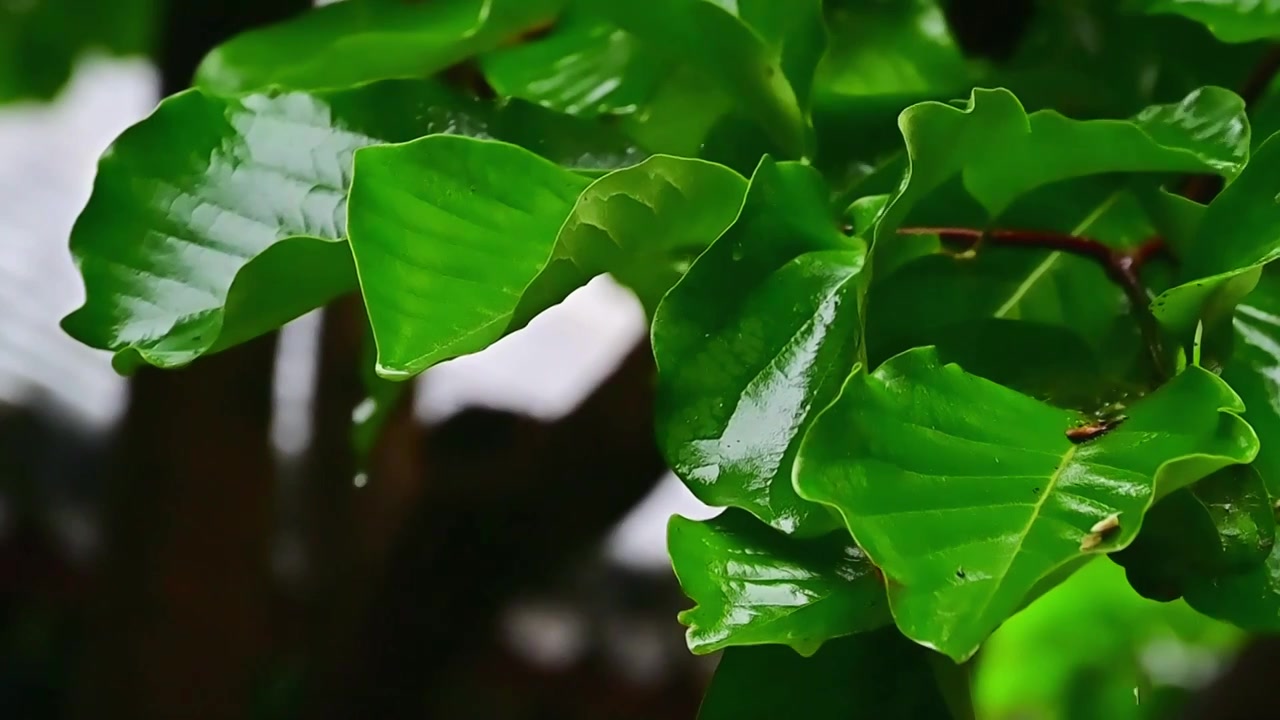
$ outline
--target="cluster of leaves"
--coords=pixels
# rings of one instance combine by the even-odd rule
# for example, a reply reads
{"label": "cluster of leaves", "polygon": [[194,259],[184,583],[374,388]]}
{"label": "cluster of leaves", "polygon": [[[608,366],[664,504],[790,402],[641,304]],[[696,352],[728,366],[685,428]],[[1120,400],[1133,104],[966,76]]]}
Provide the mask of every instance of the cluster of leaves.
{"label": "cluster of leaves", "polygon": [[[346,0],[233,39],[203,61],[194,89],[169,98],[109,149],[70,243],[86,285],[86,302],[63,323],[83,343],[115,352],[117,368],[178,367],[258,335],[357,288],[368,310],[381,378],[402,381],[440,362],[487,347],[603,272],[634,290],[650,315],[659,378],[658,439],[674,470],[703,502],[728,508],[713,521],[672,520],[669,544],[678,579],[697,606],[683,614],[693,652],[727,651],[703,711],[711,719],[776,704],[787,717],[838,717],[854,706],[904,718],[966,712],[957,670],[1007,618],[1101,553],[1120,563],[1135,589],[1251,630],[1280,630],[1280,553],[1273,504],[1280,490],[1280,278],[1265,268],[1280,252],[1280,139],[1264,139],[1275,112],[1250,114],[1238,94],[1280,30],[1280,9],[1248,1],[1044,2],[1008,58],[967,57],[934,0],[650,0],[642,4],[605,0]],[[939,693],[922,692],[910,669],[939,676]]]}

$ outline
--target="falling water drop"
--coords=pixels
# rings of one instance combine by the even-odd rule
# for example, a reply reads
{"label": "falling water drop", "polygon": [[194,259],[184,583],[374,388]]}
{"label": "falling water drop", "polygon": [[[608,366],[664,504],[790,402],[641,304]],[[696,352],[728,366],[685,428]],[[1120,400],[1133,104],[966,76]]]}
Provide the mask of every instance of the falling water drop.
{"label": "falling water drop", "polygon": [[353,479],[353,485],[357,488],[361,488],[365,487],[368,481],[368,474],[365,472],[357,472]]}

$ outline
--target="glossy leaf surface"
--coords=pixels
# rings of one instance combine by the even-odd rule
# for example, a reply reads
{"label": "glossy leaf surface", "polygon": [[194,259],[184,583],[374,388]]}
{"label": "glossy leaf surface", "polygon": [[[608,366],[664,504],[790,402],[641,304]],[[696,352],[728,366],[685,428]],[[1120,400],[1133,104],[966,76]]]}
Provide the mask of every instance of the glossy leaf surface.
{"label": "glossy leaf surface", "polygon": [[1242,102],[1232,92],[1218,88],[1203,88],[1174,106],[1153,106],[1132,120],[1073,120],[1051,110],[1028,114],[1009,91],[975,89],[964,109],[940,103],[921,103],[905,110],[899,122],[911,161],[909,175],[875,230],[877,240],[887,238],[935,190],[952,178],[960,177],[966,192],[992,217],[1001,214],[1018,196],[1048,184],[1072,178],[1116,172],[1210,172],[1232,177],[1238,173],[1248,155],[1249,135]]}
{"label": "glossy leaf surface", "polygon": [[[1236,310],[1234,317],[1235,342],[1234,354],[1223,370],[1223,378],[1237,390],[1249,408],[1245,416],[1261,438],[1262,445],[1253,467],[1259,472],[1273,502],[1280,497],[1280,422],[1280,280],[1270,268],[1262,276],[1257,288]],[[1186,589],[1186,601],[1202,612],[1254,631],[1280,632],[1280,543],[1272,541],[1270,554],[1262,561],[1240,572],[1200,578],[1200,582]]]}
{"label": "glossy leaf surface", "polygon": [[481,52],[494,49],[525,32],[547,25],[557,17],[566,0],[434,0],[430,2],[381,2],[374,0],[348,0],[317,8],[284,22],[240,34],[209,53],[197,71],[196,84],[218,93],[237,94],[272,87],[302,90],[344,87],[381,79],[426,77]]}
{"label": "glossy leaf surface", "polygon": [[525,99],[543,106],[583,117],[613,115],[619,128],[650,151],[691,156],[702,156],[704,142],[715,125],[731,109],[732,100],[713,79],[693,65],[657,52],[647,43],[586,9],[590,0],[582,0],[545,37],[485,54],[479,59],[487,81],[499,95]]}
{"label": "glossy leaf surface", "polygon": [[676,575],[686,595],[697,605],[681,613],[680,621],[688,627],[688,646],[696,653],[707,653],[732,646],[771,644],[787,645],[802,655],[812,655],[826,640],[869,630],[891,623],[883,583],[860,549],[840,530],[813,540],[792,538],[773,530],[745,512],[730,508],[712,520],[700,522],[673,516],[668,529],[668,545]]}
{"label": "glossy leaf surface", "polygon": [[544,38],[491,52],[480,58],[484,73],[495,92],[504,97],[520,97],[550,108],[577,115],[628,114],[647,104],[674,68],[673,62],[655,53],[632,34],[589,14],[577,13],[560,23]]}
{"label": "glossy leaf surface", "polygon": [[86,304],[63,320],[67,332],[88,345],[117,352],[117,366],[126,371],[142,361],[170,368],[261,334],[356,287],[346,236],[346,191],[351,179],[352,152],[370,144],[407,140],[434,132],[503,137],[532,146],[560,162],[593,166],[626,163],[632,152],[612,135],[577,121],[519,103],[501,109],[461,97],[428,81],[390,81],[332,93],[269,93],[225,100],[194,90],[169,98],[149,117],[123,134],[102,159],[93,194],[72,233],[71,247],[86,285]]}
{"label": "glossy leaf surface", "polygon": [[807,93],[824,44],[819,3],[807,0],[771,8],[769,3],[721,4],[704,0],[655,0],[641,4],[596,0],[591,7],[618,27],[630,33],[671,61],[692,65],[735,98],[737,109],[753,116],[780,151],[795,159],[805,154],[808,143]]}
{"label": "glossy leaf surface", "polygon": [[616,272],[623,281],[634,282],[645,299],[653,304],[678,273],[681,261],[705,247],[732,222],[746,186],[741,177],[719,166],[697,160],[658,157],[592,181],[511,144],[435,135],[402,145],[371,148],[358,154],[350,207],[351,243],[378,350],[378,373],[399,380],[447,359],[483,349],[601,272]]}
{"label": "glossy leaf surface", "polygon": [[839,509],[859,545],[885,574],[894,619],[906,635],[962,661],[1051,573],[1094,552],[1112,552],[1131,543],[1151,502],[1231,463],[1251,461],[1257,451],[1257,436],[1235,413],[1244,410],[1239,399],[1218,377],[1194,366],[1126,411],[1127,419],[1084,440],[1070,438],[1067,432],[1087,421],[1076,413],[1061,410],[939,362],[932,347],[899,354],[870,374],[859,371],[850,378],[837,401],[819,417],[804,442],[794,475],[800,495]]}
{"label": "glossy leaf surface", "polygon": [[832,641],[808,659],[777,645],[726,649],[698,714],[699,720],[741,720],[745,718],[804,718],[808,720],[844,720],[857,717],[912,718],[949,718],[948,705],[929,676],[933,666],[929,651],[909,642],[891,626],[878,631]]}
{"label": "glossy leaf surface", "polygon": [[756,170],[737,221],[693,265],[660,306],[653,322],[653,348],[659,370],[658,439],[673,469],[700,499],[713,506],[742,507],[784,533],[820,534],[836,526],[829,512],[797,497],[791,484],[791,463],[810,418],[830,400],[857,359],[860,320],[856,293],[864,255],[862,241],[842,236],[828,207],[821,178],[807,166],[764,160]]}
{"label": "glossy leaf surface", "polygon": [[656,155],[635,166],[605,175],[586,189],[578,199],[574,211],[560,231],[552,261],[570,262],[589,276],[607,273],[636,293],[652,317],[661,299],[707,247],[736,221],[747,187],[746,179],[721,165],[690,159]]}

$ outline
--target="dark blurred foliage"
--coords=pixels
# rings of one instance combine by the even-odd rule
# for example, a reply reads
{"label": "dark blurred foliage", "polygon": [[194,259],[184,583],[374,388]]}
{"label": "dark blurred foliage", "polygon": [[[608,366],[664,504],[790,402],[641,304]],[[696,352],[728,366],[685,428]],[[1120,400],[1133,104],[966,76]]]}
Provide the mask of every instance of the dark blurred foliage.
{"label": "dark blurred foliage", "polygon": [[[669,573],[646,574],[611,566],[600,551],[601,538],[650,490],[665,470],[652,437],[652,361],[647,344],[640,344],[578,410],[551,424],[487,409],[467,411],[434,428],[415,425],[407,396],[374,452],[369,486],[357,490],[348,436],[351,410],[362,398],[359,366],[364,329],[358,303],[345,302],[325,311],[311,446],[303,457],[280,461],[268,441],[274,339],[265,338],[175,372],[144,371],[132,379],[128,415],[113,436],[92,435],[40,407],[0,408],[0,718],[170,719],[175,718],[494,718],[563,720],[694,717],[712,663],[688,654],[674,614],[686,604]],[[194,0],[164,3],[156,55],[166,93],[183,88],[204,51],[240,30],[297,12],[309,3],[296,0]],[[968,54],[999,61],[1015,53],[1036,4],[1030,0],[951,0],[947,15]],[[1214,701],[1191,717],[1231,717],[1232,699],[1269,680],[1275,650],[1264,642],[1210,692]],[[552,607],[558,619],[539,623],[574,634],[570,649],[549,660],[520,642],[519,616]],[[300,572],[274,570],[269,557],[282,536],[299,537],[305,561]],[[101,528],[101,537],[84,537],[83,527]]]}

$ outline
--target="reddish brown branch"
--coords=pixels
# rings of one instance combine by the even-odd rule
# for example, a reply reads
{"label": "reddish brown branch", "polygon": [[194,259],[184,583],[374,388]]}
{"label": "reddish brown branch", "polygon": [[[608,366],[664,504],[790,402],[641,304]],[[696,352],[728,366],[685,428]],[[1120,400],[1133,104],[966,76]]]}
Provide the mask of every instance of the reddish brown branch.
{"label": "reddish brown branch", "polygon": [[1104,270],[1110,280],[1121,288],[1130,302],[1148,348],[1157,374],[1164,375],[1162,342],[1158,325],[1149,308],[1151,298],[1140,278],[1141,268],[1154,257],[1167,251],[1163,239],[1153,238],[1132,249],[1114,249],[1095,239],[1048,231],[997,229],[993,230],[947,227],[906,227],[896,231],[903,235],[936,235],[944,242],[963,242],[968,250],[975,250],[984,243],[998,246],[1030,248],[1068,253],[1093,260]]}

